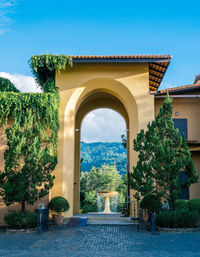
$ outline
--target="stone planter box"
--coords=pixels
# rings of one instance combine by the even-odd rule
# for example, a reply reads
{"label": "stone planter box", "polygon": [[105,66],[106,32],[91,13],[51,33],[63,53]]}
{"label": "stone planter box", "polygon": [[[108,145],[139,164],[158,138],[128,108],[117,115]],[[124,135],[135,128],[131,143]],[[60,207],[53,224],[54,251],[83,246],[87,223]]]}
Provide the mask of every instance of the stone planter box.
{"label": "stone planter box", "polygon": [[158,227],[158,231],[162,232],[175,233],[185,233],[198,232],[200,231],[200,227],[190,228],[162,228]]}
{"label": "stone planter box", "polygon": [[25,233],[32,233],[36,232],[36,228],[32,228],[22,229],[14,229],[6,228],[5,232],[8,233],[14,233],[18,234]]}

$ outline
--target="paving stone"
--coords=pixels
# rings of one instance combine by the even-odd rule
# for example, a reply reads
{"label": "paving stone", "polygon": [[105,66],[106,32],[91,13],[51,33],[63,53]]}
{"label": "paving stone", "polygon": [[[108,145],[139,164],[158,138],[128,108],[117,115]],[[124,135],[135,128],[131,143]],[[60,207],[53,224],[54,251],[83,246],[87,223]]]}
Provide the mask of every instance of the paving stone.
{"label": "paving stone", "polygon": [[192,233],[175,234],[173,233],[160,233],[160,235],[153,235],[144,230],[140,230],[137,234],[135,226],[117,226],[113,225],[109,226],[101,225],[96,226],[88,226],[80,228],[76,227],[71,227],[51,228],[48,232],[38,235],[36,233],[30,234],[12,234],[0,233],[0,256],[7,256],[11,257],[18,256],[22,257],[47,256],[51,257],[60,256],[74,257],[78,256],[89,257],[91,256],[96,257],[109,257],[114,256],[118,257],[133,256],[163,257],[170,256],[178,257],[182,256],[187,257],[196,256],[200,256],[200,232]]}

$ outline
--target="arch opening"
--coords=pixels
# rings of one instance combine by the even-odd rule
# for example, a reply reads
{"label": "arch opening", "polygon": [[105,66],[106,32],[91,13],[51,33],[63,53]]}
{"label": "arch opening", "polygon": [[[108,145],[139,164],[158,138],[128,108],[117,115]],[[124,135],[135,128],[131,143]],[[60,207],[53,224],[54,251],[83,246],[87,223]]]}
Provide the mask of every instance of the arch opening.
{"label": "arch opening", "polygon": [[[109,109],[110,113],[114,111],[114,112],[118,117],[114,122],[115,124],[117,119],[124,123],[123,128],[118,136],[118,141],[115,146],[117,146],[123,153],[127,152],[126,153],[125,164],[123,171],[118,171],[120,164],[120,160],[118,160],[118,163],[112,163],[112,165],[106,165],[110,163],[106,163],[104,167],[101,166],[95,167],[100,169],[106,173],[110,167],[114,170],[111,171],[118,174],[121,179],[126,183],[125,188],[126,188],[125,197],[120,196],[118,201],[126,201],[129,196],[129,189],[127,185],[127,173],[129,173],[129,147],[127,142],[126,150],[123,146],[121,142],[121,135],[125,134],[128,143],[129,141],[129,121],[127,112],[124,106],[120,100],[115,96],[109,93],[98,90],[100,91],[95,91],[89,94],[88,97],[83,100],[78,109],[76,113],[75,122],[75,152],[74,175],[74,190],[73,213],[75,214],[80,213],[80,206],[82,209],[82,203],[84,199],[80,186],[80,182],[81,170],[86,171],[86,167],[80,161],[83,156],[81,156],[81,142],[84,137],[81,137],[84,127],[82,125],[89,115],[94,112],[94,110],[103,112]],[[91,141],[99,141],[97,136],[95,140],[94,132],[93,137]],[[82,148],[87,144],[88,142],[82,143]],[[90,171],[91,166],[87,166],[88,171]],[[108,140],[108,136],[104,141]],[[106,117],[104,117],[104,123],[105,121]],[[105,131],[105,128],[101,128],[102,129]],[[101,188],[97,188],[98,191]],[[110,142],[113,141],[111,138]],[[107,121],[108,125],[110,123]],[[102,136],[100,140],[102,141]],[[111,144],[109,147],[111,148]],[[106,149],[109,151],[110,149]],[[109,117],[112,118],[112,116]]]}

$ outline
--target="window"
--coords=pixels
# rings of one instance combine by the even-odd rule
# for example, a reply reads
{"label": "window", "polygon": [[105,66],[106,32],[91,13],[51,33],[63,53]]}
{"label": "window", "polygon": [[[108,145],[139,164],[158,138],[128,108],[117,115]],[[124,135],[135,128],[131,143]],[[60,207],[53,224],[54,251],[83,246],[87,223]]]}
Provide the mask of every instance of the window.
{"label": "window", "polygon": [[184,135],[187,141],[188,137],[187,128],[187,119],[173,119],[174,123],[175,130],[176,129],[180,130],[179,131],[179,135]]}
{"label": "window", "polygon": [[[189,200],[189,188],[184,188],[181,194],[178,198],[178,199]],[[179,183],[181,184],[185,181],[187,180],[187,176],[184,171],[181,171],[179,174]]]}

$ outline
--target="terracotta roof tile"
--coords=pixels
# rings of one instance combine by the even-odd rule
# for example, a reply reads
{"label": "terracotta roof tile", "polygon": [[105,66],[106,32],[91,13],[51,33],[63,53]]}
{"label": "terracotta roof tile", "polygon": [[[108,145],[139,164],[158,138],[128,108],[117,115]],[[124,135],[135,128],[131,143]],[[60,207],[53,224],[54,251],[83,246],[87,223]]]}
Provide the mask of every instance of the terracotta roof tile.
{"label": "terracotta roof tile", "polygon": [[199,88],[200,90],[200,84],[198,83],[199,84],[194,84],[182,86],[169,88],[155,92],[156,91],[150,92],[150,93],[158,95],[160,94],[164,94],[168,92],[171,93],[175,92],[184,91],[192,89],[197,89]]}
{"label": "terracotta roof tile", "polygon": [[170,55],[72,55],[74,56],[69,56],[75,59],[153,59],[170,59],[173,57]]}
{"label": "terracotta roof tile", "polygon": [[121,63],[119,62],[126,63],[135,63],[133,62],[141,63],[145,63],[145,62],[149,64],[149,71],[150,75],[149,82],[149,89],[153,91],[157,91],[157,89],[158,89],[170,62],[172,57],[171,55],[76,55],[72,56],[69,57],[72,57],[74,63],[102,63],[100,62],[107,63],[116,63]]}

